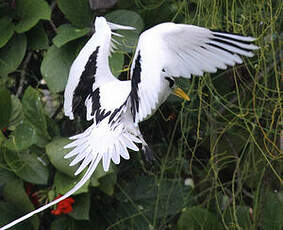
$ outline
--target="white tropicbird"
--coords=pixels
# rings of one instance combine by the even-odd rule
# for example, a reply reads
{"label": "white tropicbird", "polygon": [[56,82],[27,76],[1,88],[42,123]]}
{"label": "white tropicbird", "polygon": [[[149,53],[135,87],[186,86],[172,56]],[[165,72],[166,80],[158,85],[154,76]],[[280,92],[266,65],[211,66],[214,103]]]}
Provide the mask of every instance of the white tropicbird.
{"label": "white tropicbird", "polygon": [[189,101],[189,97],[179,88],[175,86],[175,78],[182,77],[189,78],[193,75],[201,76],[205,72],[215,72],[219,69],[224,69],[243,62],[239,55],[253,57],[252,51],[259,48],[252,44],[255,38],[223,32],[218,32],[192,25],[169,23],[162,23],[147,30],[140,35],[130,72],[131,80],[121,81],[113,76],[109,67],[109,55],[114,51],[116,42],[111,36],[122,36],[111,30],[132,30],[134,27],[123,26],[108,22],[104,17],[97,17],[95,21],[95,32],[80,52],[71,67],[65,93],[64,109],[65,115],[72,119],[81,112],[82,107],[86,106],[86,119],[94,123],[82,133],[70,138],[73,142],[69,144],[64,148],[75,148],[64,157],[66,158],[75,157],[69,166],[72,166],[82,162],[75,173],[75,176],[88,167],[82,179],[68,192],[60,198],[51,202],[0,228],[0,230],[7,229],[20,222],[68,197],[80,188],[91,176],[101,160],[105,171],[109,170],[110,160],[119,165],[120,158],[129,159],[128,149],[138,151],[137,143],[141,143],[147,159],[152,161],[152,153],[142,136],[137,124],[153,114],[172,92]]}

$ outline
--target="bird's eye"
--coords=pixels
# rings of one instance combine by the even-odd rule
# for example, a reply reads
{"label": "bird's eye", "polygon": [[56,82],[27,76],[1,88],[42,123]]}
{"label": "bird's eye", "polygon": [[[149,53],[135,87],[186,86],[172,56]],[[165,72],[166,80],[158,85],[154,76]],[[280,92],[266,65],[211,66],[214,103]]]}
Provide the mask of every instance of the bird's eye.
{"label": "bird's eye", "polygon": [[166,77],[165,78],[169,83],[169,87],[172,88],[174,86],[175,82],[172,78]]}

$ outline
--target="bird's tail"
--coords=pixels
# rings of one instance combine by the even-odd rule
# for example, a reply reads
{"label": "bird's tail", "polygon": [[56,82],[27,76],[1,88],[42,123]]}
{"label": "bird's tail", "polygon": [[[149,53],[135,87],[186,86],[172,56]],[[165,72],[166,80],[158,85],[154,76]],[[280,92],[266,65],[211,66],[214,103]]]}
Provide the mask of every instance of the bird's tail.
{"label": "bird's tail", "polygon": [[19,223],[48,208],[56,204],[70,196],[84,185],[86,181],[90,178],[93,173],[99,162],[100,161],[92,161],[90,165],[86,172],[80,181],[69,191],[61,197],[39,208],[19,218],[0,228],[0,230],[3,230],[8,229],[15,225]]}
{"label": "bird's tail", "polygon": [[75,148],[64,157],[66,158],[75,157],[71,163],[70,166],[77,164],[82,161],[79,167],[75,173],[76,176],[87,167],[89,167],[80,181],[69,191],[61,197],[25,215],[2,227],[0,229],[1,230],[7,229],[52,206],[70,196],[84,185],[91,176],[99,163],[102,160],[103,167],[105,171],[108,171],[111,159],[116,164],[120,164],[120,156],[125,159],[129,159],[129,153],[127,148],[137,151],[139,150],[135,143],[142,143],[141,140],[127,130],[123,123],[118,124],[118,125],[112,128],[106,119],[97,125],[95,123],[82,133],[72,137],[70,139],[74,141],[64,147],[67,148]]}
{"label": "bird's tail", "polygon": [[116,164],[120,164],[120,157],[126,159],[130,159],[128,149],[135,151],[139,151],[139,149],[135,143],[143,143],[140,139],[126,128],[123,122],[118,123],[114,126],[109,123],[106,118],[98,124],[99,125],[94,124],[88,128],[85,132],[74,136],[70,138],[73,142],[65,146],[65,148],[75,148],[64,157],[69,158],[76,156],[70,164],[72,166],[77,164],[82,161],[79,167],[75,173],[76,176],[93,161],[98,161],[102,160],[104,171],[108,171],[110,164],[111,160]]}

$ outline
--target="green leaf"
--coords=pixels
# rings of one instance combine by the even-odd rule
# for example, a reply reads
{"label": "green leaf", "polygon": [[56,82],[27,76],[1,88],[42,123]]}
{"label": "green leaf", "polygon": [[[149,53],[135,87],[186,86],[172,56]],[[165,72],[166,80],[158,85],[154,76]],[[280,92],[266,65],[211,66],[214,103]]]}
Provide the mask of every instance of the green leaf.
{"label": "green leaf", "polygon": [[100,162],[94,172],[90,179],[90,184],[91,186],[96,187],[100,186],[100,179],[106,176],[107,175],[109,175],[113,173],[117,173],[115,172],[115,168],[114,164],[111,163],[110,166],[109,170],[106,173],[104,170],[101,162]]}
{"label": "green leaf", "polygon": [[19,21],[16,25],[15,28],[16,32],[21,33],[27,31],[37,24],[40,19],[50,20],[51,15],[51,11],[50,7],[45,0],[16,0],[16,6],[17,16],[19,17]]}
{"label": "green leaf", "polygon": [[124,25],[131,26],[136,28],[136,30],[118,30],[117,33],[118,33],[124,36],[125,37],[120,38],[115,36],[114,39],[123,44],[118,46],[118,51],[123,52],[133,52],[137,43],[139,35],[143,29],[144,25],[143,20],[140,15],[133,11],[125,10],[117,10],[105,15],[105,16],[108,21],[119,24]]}
{"label": "green leaf", "polygon": [[109,13],[105,16],[110,22],[111,22],[123,25],[135,27],[137,32],[139,33],[143,31],[144,25],[142,17],[137,13],[133,11],[127,10],[116,10]]}
{"label": "green leaf", "polygon": [[60,136],[60,129],[56,121],[57,120],[52,119],[48,117],[46,117],[47,119],[48,132],[51,137],[56,137]]}
{"label": "green leaf", "polygon": [[48,44],[48,38],[43,26],[40,22],[30,30],[27,33],[28,43],[28,47],[33,50],[39,50],[46,49],[49,47]]}
{"label": "green leaf", "polygon": [[73,222],[72,218],[71,218],[67,216],[62,216],[58,218],[53,221],[50,228],[52,230],[74,230],[73,225],[72,227],[73,223]]}
{"label": "green leaf", "polygon": [[[60,194],[64,194],[73,188],[77,182],[81,181],[80,180],[83,176],[85,171],[80,174],[81,175],[75,178],[70,177],[65,174],[61,173],[62,172],[57,171],[55,175],[54,182],[55,188],[56,186],[56,192]],[[88,193],[89,179],[80,189],[73,194],[74,195],[76,195],[82,193]]]}
{"label": "green leaf", "polygon": [[177,223],[177,230],[193,230],[197,229],[208,230],[219,230],[224,229],[224,228],[220,221],[218,220],[216,216],[207,210],[200,207],[191,207],[189,208],[185,208],[182,212],[180,217]]}
{"label": "green leaf", "polygon": [[[8,170],[8,166],[7,168],[2,167],[4,168],[0,168],[0,184],[1,186],[4,185],[10,181],[15,180],[13,179],[17,178],[15,174],[9,169]],[[1,165],[5,163],[1,161]],[[3,151],[1,148],[2,152],[2,153],[6,151]]]}
{"label": "green leaf", "polygon": [[[2,144],[5,140],[6,142],[6,137],[4,135],[2,131],[0,131],[0,153],[1,151]],[[0,159],[1,159],[1,155],[0,154]],[[1,160],[0,161],[1,163]]]}
{"label": "green leaf", "polygon": [[[81,221],[75,220],[72,218],[68,216],[62,216],[58,217],[52,222],[50,230],[89,230],[91,229],[100,230],[102,229],[104,230],[107,228],[101,228],[100,226],[101,224],[96,221]],[[94,227],[95,225],[95,229]]]}
{"label": "green leaf", "polygon": [[[139,176],[131,181],[130,183],[123,187],[123,192],[121,192],[116,196],[120,202],[120,205],[116,209],[120,211],[116,214],[117,218],[116,222],[120,219],[127,219],[130,221],[126,224],[133,224],[133,229],[148,229],[148,221],[145,221],[146,217],[150,221],[154,222],[154,218],[164,218],[168,216],[173,216],[180,212],[182,208],[192,203],[192,198],[191,191],[189,186],[185,186],[184,183],[179,180],[170,180],[170,179],[158,181],[151,177]],[[123,195],[127,193],[127,196]],[[155,212],[156,209],[159,212]],[[135,203],[134,207],[132,204]]]}
{"label": "green leaf", "polygon": [[264,198],[264,202],[262,206],[263,207],[262,220],[262,229],[265,230],[270,230],[268,229],[277,230],[281,230],[283,227],[283,221],[282,217],[283,209],[283,200],[278,197],[282,196],[282,191],[281,193],[277,192],[276,193],[269,191],[265,194]]}
{"label": "green leaf", "polygon": [[75,51],[74,47],[72,43],[69,43],[58,49],[55,45],[54,45],[49,48],[46,55],[43,60],[41,66],[41,72],[43,77],[46,81],[49,88],[51,92],[56,93],[60,92],[64,90],[67,82],[69,71],[72,63],[75,57]]}
{"label": "green leaf", "polygon": [[[33,210],[34,210],[33,204],[31,202],[25,191],[23,183],[23,181],[18,178],[14,178],[14,179],[9,181],[4,188],[4,192],[3,193],[5,200],[6,200],[13,204],[20,210],[22,214],[25,214]],[[22,225],[27,226],[31,226],[31,224],[26,223],[31,222],[32,222],[33,229],[38,229],[39,225],[39,219],[37,216],[33,216],[30,220],[26,220],[29,221]]]}
{"label": "green leaf", "polygon": [[113,53],[109,59],[109,63],[111,68],[111,71],[114,76],[118,77],[119,75],[122,71],[123,66],[124,62],[124,54],[116,52],[114,53]]}
{"label": "green leaf", "polygon": [[57,35],[54,37],[53,42],[58,48],[59,48],[70,41],[74,40],[83,36],[90,32],[90,29],[88,28],[79,29],[69,24],[65,24],[60,26],[57,28]]}
{"label": "green leaf", "polygon": [[24,57],[26,50],[27,43],[26,40],[26,36],[23,34],[15,34],[11,40],[3,47],[0,50],[0,76],[4,77],[8,74],[14,71],[15,71],[22,61]]}
{"label": "green leaf", "polygon": [[37,143],[39,138],[41,138],[37,135],[36,131],[30,123],[26,120],[24,120],[9,136],[9,138],[6,142],[5,140],[5,147],[6,147],[11,150],[15,151],[19,151],[24,150]]}
{"label": "green leaf", "polygon": [[[0,226],[4,226],[4,225],[9,223],[18,218],[25,213],[21,212],[15,205],[7,202],[0,202]],[[29,222],[29,226],[28,227],[27,223],[23,224],[19,224],[13,227],[14,230],[33,230],[29,219],[28,224]]]}
{"label": "green leaf", "polygon": [[60,9],[68,20],[75,26],[80,28],[89,27],[92,25],[93,15],[90,9],[89,5],[88,0],[58,0],[57,2]]}
{"label": "green leaf", "polygon": [[0,37],[0,48],[2,48],[10,39],[14,33],[14,24],[12,22],[12,18],[8,17],[2,17],[4,18],[0,18],[0,32],[1,30]]}
{"label": "green leaf", "polygon": [[28,87],[25,92],[22,100],[22,104],[25,117],[37,131],[37,134],[41,136],[47,140],[51,139],[50,138],[47,131],[47,124],[46,120],[45,115],[41,101],[40,94],[39,92],[31,87]]}
{"label": "green leaf", "polygon": [[[154,26],[160,23],[166,22],[170,22],[174,17],[174,22],[183,22],[184,20],[184,16],[178,13],[178,12],[181,6],[182,8],[182,3],[178,1],[163,1],[163,5],[159,7],[153,6],[155,4],[160,4],[156,2],[150,7],[150,2],[148,6],[144,6],[152,9],[150,10],[144,10],[140,12],[145,24],[148,26]],[[158,15],[158,17],[153,17],[153,15]],[[189,9],[191,7],[188,5]],[[187,4],[190,4],[189,1]],[[187,18],[189,15],[185,17]]]}
{"label": "green leaf", "polygon": [[59,138],[53,140],[48,144],[46,146],[46,152],[50,161],[55,168],[61,172],[71,177],[76,178],[74,175],[75,171],[76,171],[77,167],[73,167],[69,166],[69,165],[72,160],[70,159],[64,159],[64,157],[67,153],[71,151],[71,149],[64,149],[64,146],[71,142],[66,138]]}
{"label": "green leaf", "polygon": [[72,212],[69,213],[69,216],[73,217],[74,219],[81,220],[89,220],[90,199],[90,195],[89,193],[85,193],[77,196],[73,197],[75,201]]}
{"label": "green leaf", "polygon": [[11,95],[11,106],[12,106],[10,119],[9,120],[9,130],[15,130],[16,127],[21,124],[24,118],[23,110],[22,109],[22,105],[20,101],[15,95]]}
{"label": "green leaf", "polygon": [[94,187],[99,187],[99,189],[108,195],[111,196],[113,195],[115,186],[117,180],[117,176],[116,167],[112,162],[110,165],[110,167],[108,171],[106,173],[104,170],[101,162],[100,162],[97,167],[90,179],[90,185]]}
{"label": "green leaf", "polygon": [[10,169],[19,177],[28,182],[35,184],[47,184],[48,180],[48,176],[49,172],[47,166],[42,163],[38,158],[39,158],[36,154],[32,153],[19,153],[12,151],[6,151],[4,154],[4,158]]}
{"label": "green leaf", "polygon": [[[251,219],[249,213],[249,207],[245,206],[237,206],[236,208],[236,212],[237,222],[242,229],[250,229],[252,222],[251,224]],[[234,220],[235,216],[232,210],[229,208],[225,214],[225,222],[228,226],[232,226],[234,225],[236,221]]]}
{"label": "green leaf", "polygon": [[4,89],[0,89],[0,125],[0,130],[4,129],[2,128],[7,128],[9,124],[9,121],[11,114],[12,107],[11,102],[11,98],[10,93],[8,90]]}
{"label": "green leaf", "polygon": [[100,184],[99,189],[108,195],[111,196],[114,194],[115,185],[117,181],[117,175],[116,173],[112,173],[110,174],[105,176],[100,179]]}

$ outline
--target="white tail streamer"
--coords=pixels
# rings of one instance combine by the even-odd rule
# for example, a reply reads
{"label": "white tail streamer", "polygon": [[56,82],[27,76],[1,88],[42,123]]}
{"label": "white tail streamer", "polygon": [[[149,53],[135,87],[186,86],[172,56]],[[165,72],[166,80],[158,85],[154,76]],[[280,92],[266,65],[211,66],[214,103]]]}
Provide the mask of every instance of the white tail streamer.
{"label": "white tail streamer", "polygon": [[120,164],[120,156],[126,159],[130,159],[127,147],[128,148],[138,152],[138,148],[135,143],[141,143],[142,141],[126,130],[123,123],[119,123],[115,128],[108,123],[108,119],[106,119],[97,125],[95,123],[82,133],[70,138],[74,141],[64,147],[67,148],[75,148],[66,155],[65,158],[75,157],[71,163],[72,166],[81,162],[80,166],[75,173],[75,176],[82,172],[85,168],[89,167],[81,180],[69,191],[61,197],[29,213],[23,216],[0,228],[0,230],[4,230],[9,228],[56,204],[68,197],[81,188],[92,175],[100,161],[102,160],[103,167],[105,171],[108,171],[111,160],[116,164]]}
{"label": "white tail streamer", "polygon": [[91,176],[96,168],[101,159],[102,156],[100,154],[100,158],[99,156],[91,162],[91,164],[81,180],[69,191],[61,197],[39,208],[19,218],[4,226],[0,228],[0,230],[4,230],[9,228],[19,223],[44,210],[56,204],[70,196],[75,192],[80,189]]}

